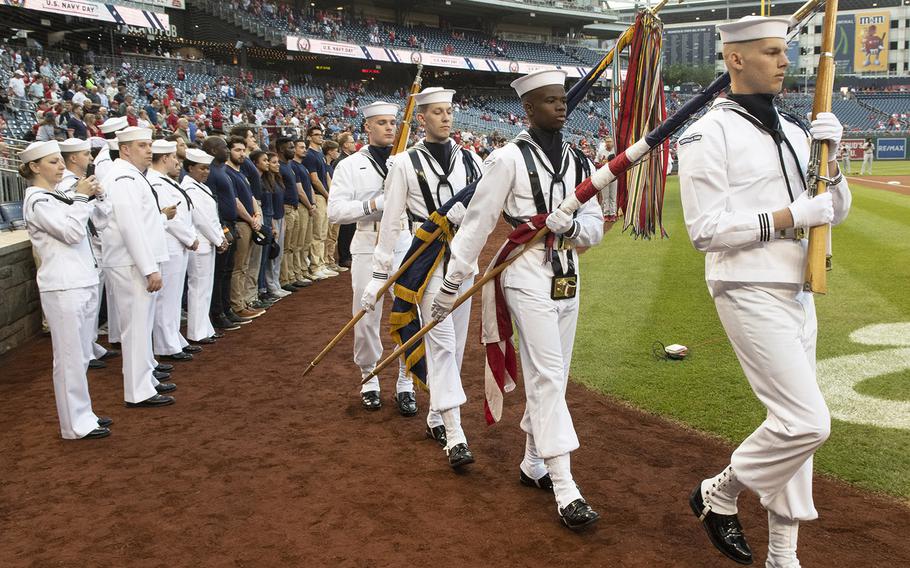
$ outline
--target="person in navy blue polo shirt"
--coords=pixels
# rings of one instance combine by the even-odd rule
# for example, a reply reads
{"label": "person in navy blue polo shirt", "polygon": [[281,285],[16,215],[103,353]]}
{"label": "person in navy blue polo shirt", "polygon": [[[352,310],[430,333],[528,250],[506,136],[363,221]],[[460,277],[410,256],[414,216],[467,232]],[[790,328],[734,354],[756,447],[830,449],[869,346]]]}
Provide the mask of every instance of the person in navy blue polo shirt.
{"label": "person in navy blue polo shirt", "polygon": [[329,268],[329,263],[334,264],[334,259],[326,258],[326,242],[328,235],[328,228],[327,203],[331,182],[322,148],[324,134],[320,126],[312,126],[307,129],[308,152],[303,159],[303,164],[309,172],[314,191],[314,203],[316,210],[311,220],[313,225],[313,237],[309,252],[309,270],[318,280],[339,275],[336,271]]}
{"label": "person in navy blue polo shirt", "polygon": [[300,199],[302,192],[298,190],[297,179],[291,163],[294,153],[294,139],[283,136],[276,141],[276,148],[279,158],[279,172],[285,187],[284,197],[285,227],[284,249],[281,260],[279,274],[279,283],[281,288],[289,293],[310,284],[306,282],[295,280],[293,272],[293,260],[299,246],[298,237],[298,225],[300,213],[308,214],[308,210],[300,207]]}
{"label": "person in navy blue polo shirt", "polygon": [[317,211],[311,177],[311,173],[303,163],[308,151],[307,145],[304,140],[295,140],[294,145],[294,156],[290,163],[295,175],[302,206],[298,211],[297,240],[296,250],[289,268],[292,278],[305,283],[310,283],[323,278],[318,278],[310,271],[311,247],[313,239],[313,224]]}
{"label": "person in navy blue polo shirt", "polygon": [[237,236],[230,296],[232,309],[239,317],[256,318],[263,314],[264,310],[250,308],[247,293],[252,276],[247,272],[253,252],[252,232],[261,230],[261,211],[253,196],[250,182],[240,169],[246,158],[246,143],[241,137],[230,137],[227,142],[229,153],[225,171],[232,180],[237,194],[236,210],[238,219],[235,227]]}
{"label": "person in navy blue polo shirt", "polygon": [[225,171],[229,151],[223,138],[213,136],[207,138],[203,144],[203,150],[214,157],[206,184],[213,192],[217,202],[219,218],[229,244],[225,251],[217,254],[215,261],[215,270],[210,315],[214,327],[226,330],[239,329],[239,324],[249,323],[249,319],[241,318],[232,312],[230,305],[230,284],[234,261],[234,229],[237,217],[237,196],[233,183]]}

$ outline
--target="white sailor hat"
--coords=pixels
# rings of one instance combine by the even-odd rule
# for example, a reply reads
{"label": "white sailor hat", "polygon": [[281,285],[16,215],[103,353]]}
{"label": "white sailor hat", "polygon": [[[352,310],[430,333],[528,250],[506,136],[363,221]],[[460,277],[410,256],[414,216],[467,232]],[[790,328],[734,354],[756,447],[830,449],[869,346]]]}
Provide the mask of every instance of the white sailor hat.
{"label": "white sailor hat", "polygon": [[124,117],[115,117],[113,118],[109,118],[100,125],[100,130],[105,134],[113,133],[128,127],[128,120]]}
{"label": "white sailor hat", "polygon": [[534,72],[514,80],[510,85],[517,93],[520,98],[532,90],[551,85],[564,85],[567,72],[561,69],[556,69],[552,70],[542,70]]}
{"label": "white sailor hat", "polygon": [[90,145],[90,149],[101,148],[106,147],[108,141],[103,138],[96,137],[89,138]]}
{"label": "white sailor hat", "polygon": [[451,89],[447,89],[439,87],[427,87],[420,92],[412,95],[415,101],[415,104],[419,106],[437,103],[451,103],[454,95],[456,91]]}
{"label": "white sailor hat", "polygon": [[116,138],[112,139],[106,140],[109,150],[111,150],[115,151],[119,150],[119,144],[118,140]]}
{"label": "white sailor hat", "polygon": [[176,142],[163,140],[159,139],[154,141],[152,145],[152,150],[153,154],[168,154],[176,152],[177,145]]}
{"label": "white sailor hat", "polygon": [[376,101],[361,108],[361,112],[364,118],[368,118],[380,115],[387,115],[396,116],[400,107],[397,104],[380,101]]}
{"label": "white sailor hat", "polygon": [[61,153],[69,153],[73,152],[86,151],[91,149],[91,142],[88,140],[84,140],[77,138],[70,138],[64,141],[58,143]]}
{"label": "white sailor hat", "polygon": [[117,132],[116,139],[118,144],[123,143],[137,141],[152,141],[152,132],[149,128],[135,127],[129,127]]}
{"label": "white sailor hat", "polygon": [[28,145],[19,155],[22,162],[26,163],[38,160],[49,155],[61,153],[58,143],[55,141],[46,141],[44,142],[34,142]]}
{"label": "white sailor hat", "polygon": [[725,44],[729,43],[744,42],[768,38],[786,39],[790,23],[789,18],[780,17],[746,16],[736,21],[718,25],[717,28],[720,34],[721,42]]}
{"label": "white sailor hat", "polygon": [[194,148],[191,148],[186,150],[186,159],[191,162],[201,164],[208,165],[213,161],[214,157],[202,150]]}

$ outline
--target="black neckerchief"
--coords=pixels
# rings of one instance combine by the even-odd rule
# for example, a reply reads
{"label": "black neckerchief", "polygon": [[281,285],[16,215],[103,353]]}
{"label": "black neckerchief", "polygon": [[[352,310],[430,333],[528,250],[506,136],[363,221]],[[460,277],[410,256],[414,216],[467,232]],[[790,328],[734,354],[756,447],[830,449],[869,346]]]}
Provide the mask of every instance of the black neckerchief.
{"label": "black neckerchief", "polygon": [[778,115],[773,105],[774,95],[768,94],[728,94],[727,98],[736,102],[760,122],[764,126],[770,130],[780,130],[780,124]]}
{"label": "black neckerchief", "polygon": [[176,189],[182,194],[186,201],[187,209],[193,208],[193,204],[192,200],[187,193],[181,186],[166,175],[161,175],[161,179],[162,179]]}
{"label": "black neckerchief", "polygon": [[562,163],[563,141],[561,130],[549,131],[536,127],[530,127],[528,130],[529,134],[542,150],[550,162],[553,171],[559,171]]}
{"label": "black neckerchief", "polygon": [[450,141],[442,142],[431,142],[424,140],[424,145],[427,150],[441,167],[446,174],[450,173],[450,166],[452,151]]}
{"label": "black neckerchief", "polygon": [[387,164],[388,160],[391,155],[392,148],[391,146],[385,147],[380,147],[369,145],[368,147],[368,151],[373,160],[382,170],[382,176],[383,178],[388,174]]}

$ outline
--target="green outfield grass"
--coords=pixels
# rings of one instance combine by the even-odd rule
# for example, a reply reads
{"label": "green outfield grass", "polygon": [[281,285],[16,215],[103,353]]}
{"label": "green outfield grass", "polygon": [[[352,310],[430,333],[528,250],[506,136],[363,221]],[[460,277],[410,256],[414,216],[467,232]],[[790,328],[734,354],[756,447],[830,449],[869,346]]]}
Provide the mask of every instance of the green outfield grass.
{"label": "green outfield grass", "polygon": [[[738,443],[763,420],[765,411],[751,391],[721,327],[704,282],[704,257],[691,246],[683,225],[677,177],[669,179],[664,216],[665,225],[671,236],[669,240],[635,241],[615,227],[599,246],[583,254],[582,310],[578,328],[572,375],[580,382],[650,412],[663,415]],[[854,205],[849,219],[833,231],[834,269],[829,275],[829,295],[817,298],[819,325],[818,360],[888,348],[852,343],[848,334],[866,325],[910,321],[910,196],[853,183]],[[910,430],[855,424],[835,419],[831,438],[816,455],[816,468],[865,488],[910,500]],[[854,390],[887,401],[910,401],[910,368],[860,382]],[[657,361],[651,354],[655,342],[689,345],[690,357],[683,362]],[[876,174],[910,174],[910,162],[877,162]]]}
{"label": "green outfield grass", "polygon": [[[873,175],[877,176],[882,175],[910,175],[910,161],[904,160],[900,161],[873,161]],[[851,160],[852,174],[858,174],[863,160]]]}

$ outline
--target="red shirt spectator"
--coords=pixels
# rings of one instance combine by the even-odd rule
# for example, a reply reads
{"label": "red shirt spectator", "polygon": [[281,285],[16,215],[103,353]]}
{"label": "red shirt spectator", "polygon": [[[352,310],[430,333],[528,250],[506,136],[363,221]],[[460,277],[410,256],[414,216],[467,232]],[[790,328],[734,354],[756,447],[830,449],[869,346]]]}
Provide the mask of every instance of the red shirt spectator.
{"label": "red shirt spectator", "polygon": [[213,130],[221,131],[223,127],[223,116],[219,105],[216,104],[213,109],[211,115],[211,122]]}
{"label": "red shirt spectator", "polygon": [[166,122],[168,127],[171,131],[175,131],[177,129],[177,125],[179,118],[175,112],[171,112],[167,117]]}

